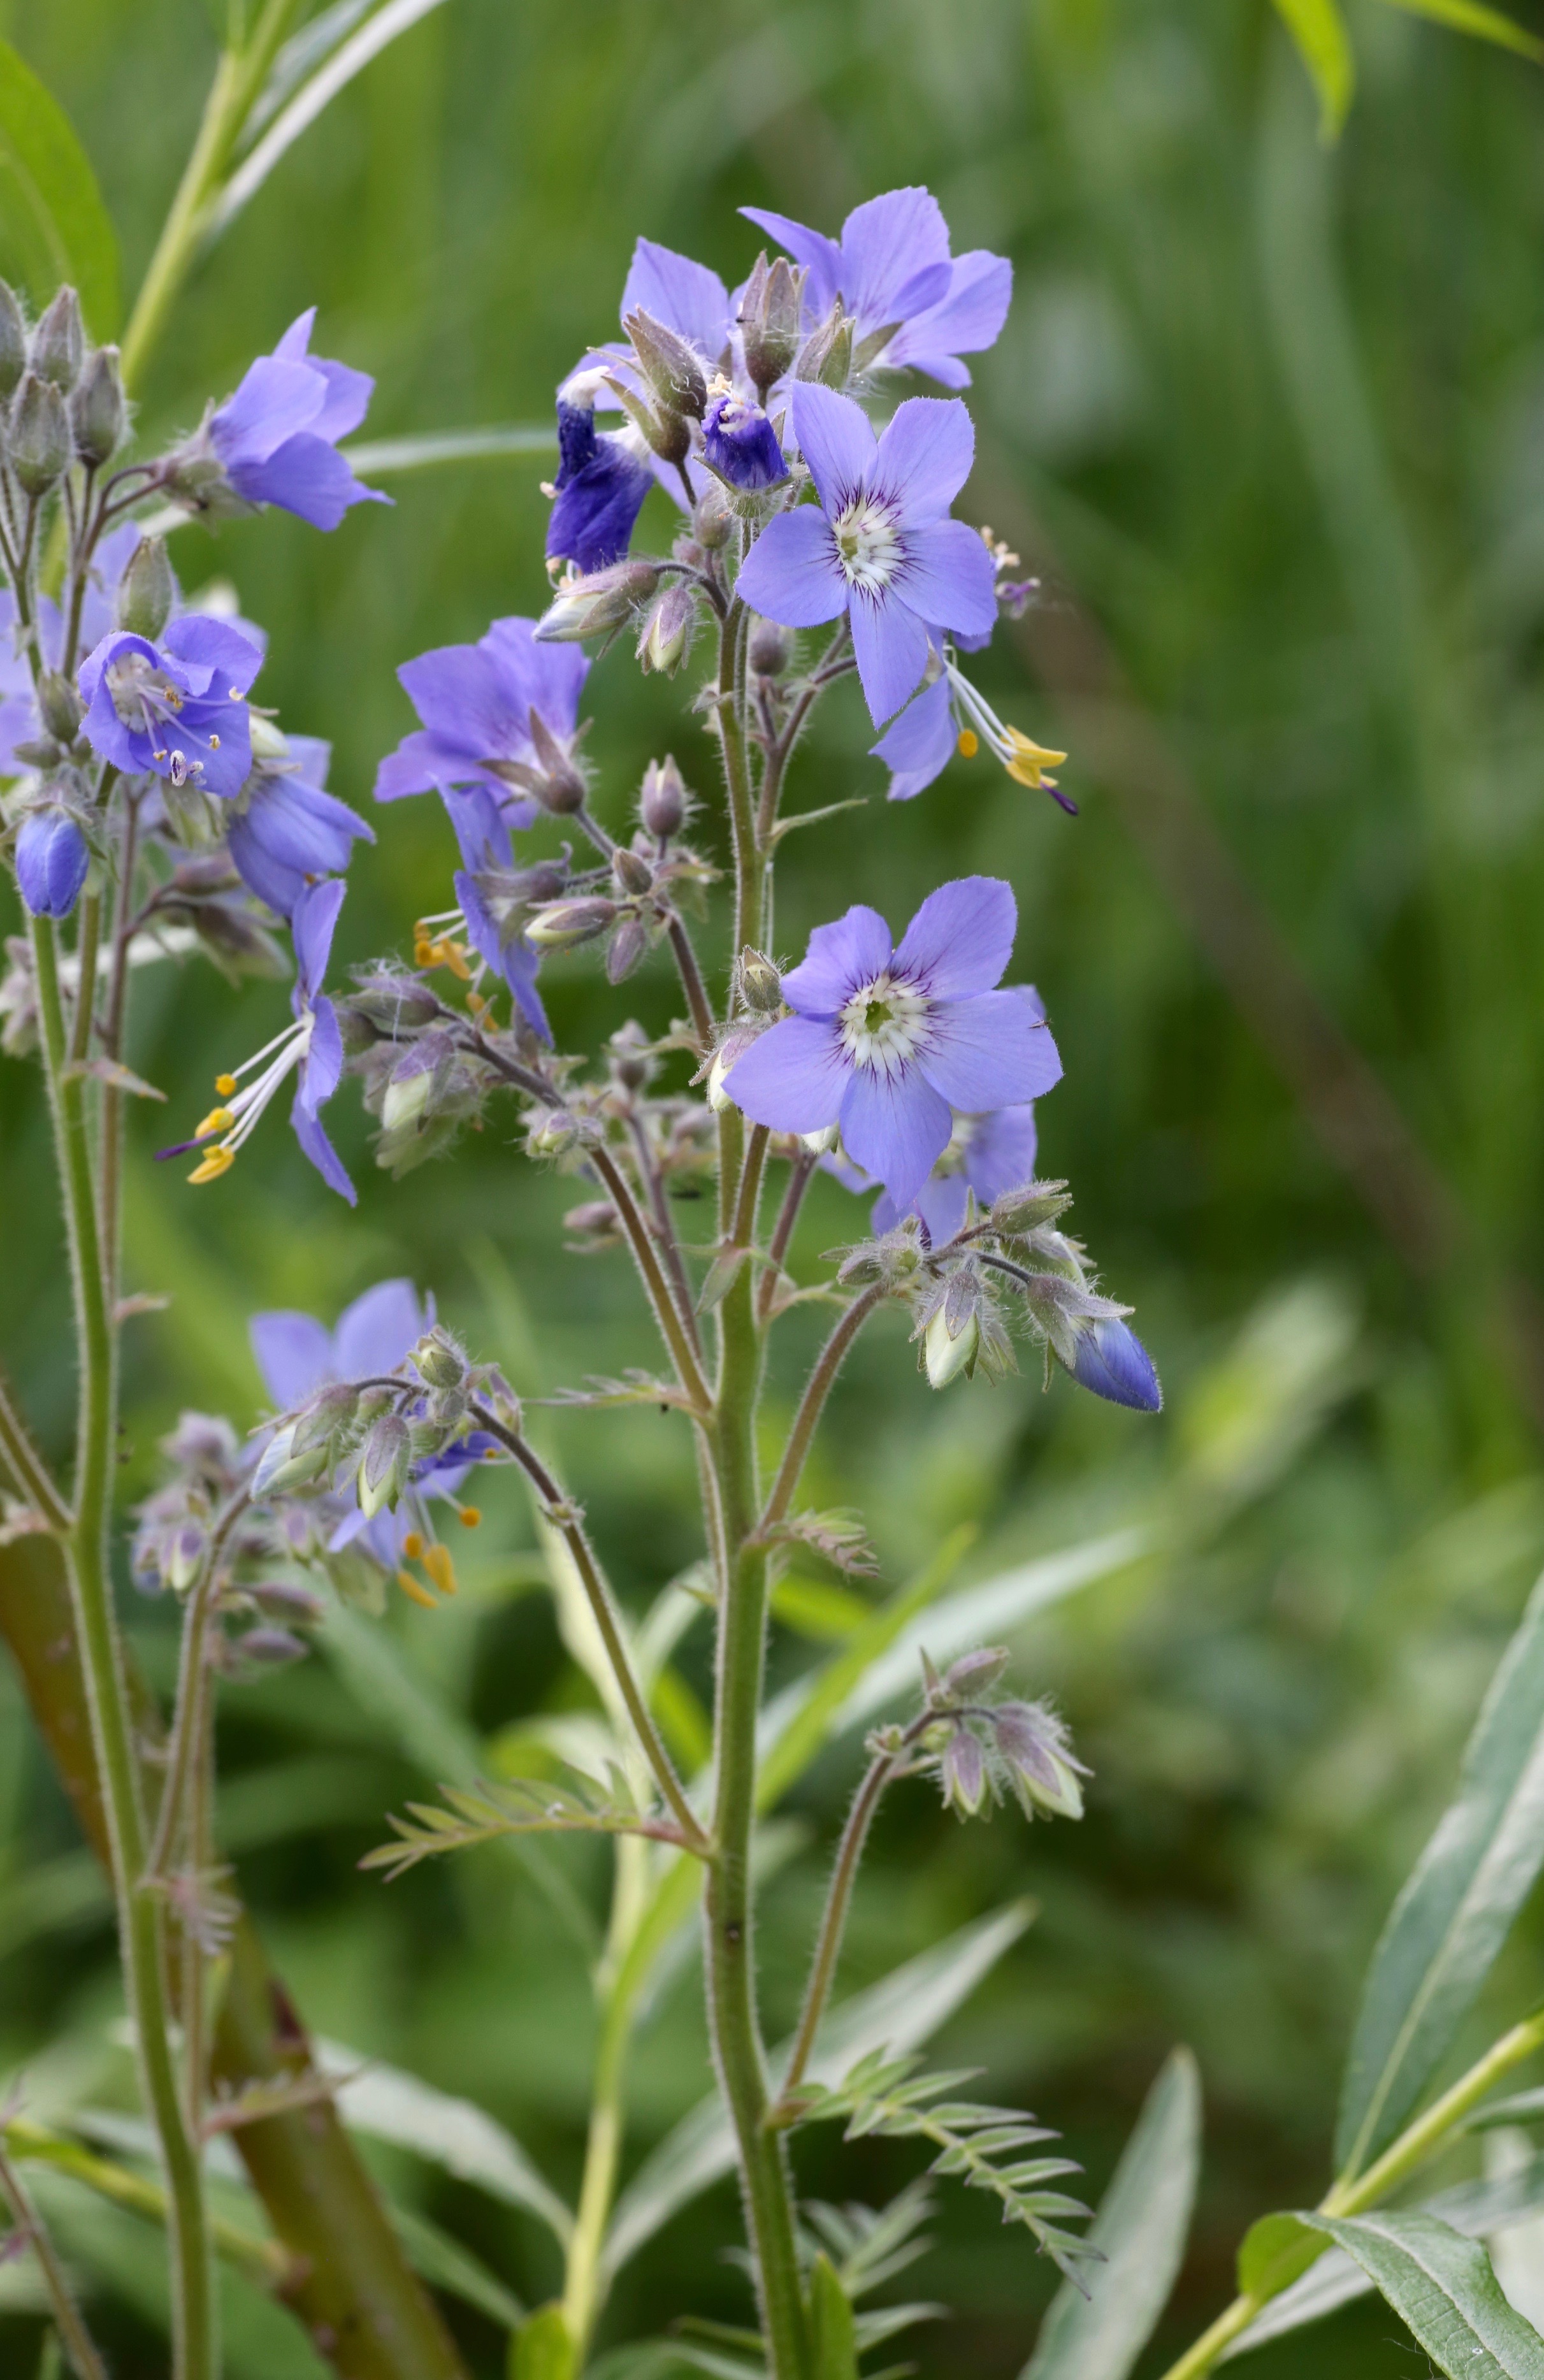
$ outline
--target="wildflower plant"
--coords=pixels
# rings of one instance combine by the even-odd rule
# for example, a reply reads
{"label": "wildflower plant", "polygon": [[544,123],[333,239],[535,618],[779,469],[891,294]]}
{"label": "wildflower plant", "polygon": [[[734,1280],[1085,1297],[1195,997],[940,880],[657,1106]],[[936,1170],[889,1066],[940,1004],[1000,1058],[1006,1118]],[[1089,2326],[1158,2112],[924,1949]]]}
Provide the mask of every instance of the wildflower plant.
{"label": "wildflower plant", "polygon": [[[697,261],[639,241],[618,313],[558,388],[546,601],[400,666],[417,722],[380,761],[376,800],[436,797],[447,817],[444,895],[393,950],[338,978],[331,957],[353,851],[377,831],[326,788],[327,745],[282,727],[252,697],[265,650],[259,627],[184,605],[166,546],[168,505],[195,525],[275,506],[330,534],[372,500],[342,444],[365,419],[369,377],[315,352],[306,313],[163,454],[135,455],[118,352],[91,340],[69,286],[34,322],[0,288],[0,564],[6,577],[4,841],[26,919],[0,997],[6,1053],[36,1057],[48,1087],[74,1288],[81,1391],[75,1482],[67,1497],[0,1390],[9,1533],[50,1539],[62,1557],[117,1910],[126,1996],[172,2251],[176,2380],[213,2380],[220,2363],[206,2143],[229,2130],[272,2222],[270,2275],[339,2372],[374,2380],[453,2380],[460,2362],[352,2153],[303,2030],[211,2049],[209,2009],[261,1959],[213,1849],[212,1712],[221,1686],[294,1659],[339,1600],[377,1614],[395,1592],[432,1611],[456,1591],[456,1532],[480,1524],[474,1483],[492,1465],[523,1477],[569,1615],[581,1615],[606,1724],[554,1779],[458,1784],[402,1815],[367,1864],[389,1874],[499,1838],[602,1834],[614,1862],[594,2112],[577,2209],[558,2209],[564,2293],[523,2324],[513,2369],[565,2380],[587,2368],[610,2282],[642,2218],[617,2197],[626,2051],[650,1968],[699,1904],[711,2046],[747,2217],[755,2324],[676,2362],[777,2380],[856,2380],[858,2355],[926,2308],[861,2313],[856,2301],[913,2252],[917,2192],[881,2211],[799,2208],[790,2142],[813,2121],[926,2143],[932,2172],[986,2192],[1065,2275],[1070,2303],[1096,2304],[1105,2253],[1037,2119],[964,2096],[968,2075],[918,2074],[916,2038],[869,2040],[840,2063],[828,2010],[856,1876],[881,1798],[923,1779],[959,1818],[1077,1819],[1088,1773],[1054,1709],[1011,1693],[1002,1647],[921,1658],[910,1711],[875,1727],[833,1868],[794,2041],[770,2054],[759,2012],[753,1836],[795,1758],[763,1706],[770,1596],[793,1547],[852,1573],[874,1568],[860,1517],[802,1501],[807,1463],[843,1361],[870,1321],[905,1325],[933,1389],[1000,1380],[1027,1341],[1046,1372],[1138,1415],[1162,1403],[1156,1367],[1066,1220],[1067,1185],[1037,1177],[1037,1110],[1063,1070],[1042,1000],[1023,979],[1013,888],[971,875],[934,889],[901,934],[861,901],[816,929],[796,963],[779,962],[773,881],[782,840],[821,812],[787,810],[792,768],[815,710],[854,677],[899,798],[983,746],[1026,787],[1064,759],[995,718],[967,662],[1033,592],[966,505],[974,435],[961,388],[1007,316],[1007,261],[954,249],[937,202],[912,188],[869,199],[833,237],[748,210],[777,251],[746,252],[736,289]],[[132,1584],[181,1606],[181,1670],[152,1784],[112,1590],[125,1100],[152,1091],[129,1068],[139,968],[202,950],[227,974],[286,977],[289,1018],[206,1090],[165,1087],[183,1125],[155,1194],[216,1196],[254,1134],[289,1126],[329,1191],[356,1197],[321,1111],[352,1088],[375,1122],[375,1162],[393,1175],[450,1155],[461,1128],[498,1115],[520,1167],[566,1176],[574,1251],[626,1250],[659,1338],[659,1369],[564,1391],[572,1407],[653,1404],[692,1440],[701,1488],[702,1564],[641,1626],[618,1605],[578,1500],[539,1449],[516,1388],[404,1281],[380,1283],[336,1321],[271,1313],[250,1320],[270,1407],[253,1431],[189,1413],[164,1445],[164,1479],[136,1512]],[[1380,2101],[1330,2202],[1254,2258],[1238,2314],[1176,2368],[1196,2374],[1331,2241],[1362,2255],[1353,2216],[1418,2162],[1420,2122],[1394,2138]],[[605,783],[584,751],[587,720],[629,658],[675,679],[712,747],[712,781],[691,791],[667,755],[633,789]],[[616,990],[653,957],[675,973],[680,1014],[658,1038],[624,1014],[594,1052],[556,1045],[541,982],[597,958]],[[662,1644],[706,1608],[715,1639],[711,1755],[689,1774],[673,1754],[654,1702]],[[814,1298],[835,1311],[769,1476],[760,1457],[767,1347],[785,1314]],[[791,1271],[793,1229],[817,1168],[853,1193],[854,1233],[812,1282]],[[135,360],[159,323],[192,235],[176,226],[128,344]],[[715,981],[695,924],[710,897],[728,909],[733,959]],[[678,511],[664,551],[638,542],[644,497],[659,485]],[[709,1245],[682,1232],[680,1189],[703,1194]],[[568,831],[556,858],[521,844],[544,816]]]}

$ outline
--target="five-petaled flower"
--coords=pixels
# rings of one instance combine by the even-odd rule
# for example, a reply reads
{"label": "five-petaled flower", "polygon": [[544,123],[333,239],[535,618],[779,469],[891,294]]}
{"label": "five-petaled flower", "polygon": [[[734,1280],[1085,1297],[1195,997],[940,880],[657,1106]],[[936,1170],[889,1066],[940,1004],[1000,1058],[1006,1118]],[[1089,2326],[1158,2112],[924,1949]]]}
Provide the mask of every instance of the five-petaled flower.
{"label": "five-petaled flower", "polygon": [[401,665],[396,673],[423,723],[382,761],[374,788],[377,800],[387,801],[431,790],[438,790],[454,822],[466,789],[480,787],[494,800],[506,828],[529,827],[539,814],[536,801],[529,796],[555,750],[567,762],[577,740],[577,711],[590,662],[574,645],[536,641],[534,622],[522,616],[495,620],[477,644],[440,647]]}
{"label": "five-petaled flower", "polygon": [[203,1120],[192,1139],[157,1153],[163,1160],[198,1149],[201,1160],[188,1179],[196,1184],[216,1180],[227,1171],[279,1090],[291,1076],[297,1077],[290,1119],[302,1150],[330,1186],[354,1205],[357,1195],[321,1123],[319,1110],[335,1090],[344,1066],[341,1036],[334,1004],[322,991],[345,887],[335,880],[306,888],[296,901],[290,923],[298,972],[290,1001],[295,1022],[237,1067],[215,1079],[220,1104]]}
{"label": "five-petaled flower", "polygon": [[854,322],[854,351],[860,369],[914,369],[954,389],[969,385],[971,374],[959,357],[992,346],[1003,325],[1013,290],[1010,261],[979,249],[952,259],[948,227],[938,203],[925,188],[912,187],[882,194],[853,210],[835,241],[781,214],[748,206],[739,211],[783,246],[805,270],[805,320],[811,325],[825,317],[839,296]]}
{"label": "five-petaled flower", "polygon": [[782,1132],[816,1133],[839,1124],[844,1148],[854,1162],[883,1184],[900,1212],[909,1208],[951,1140],[954,1111],[971,1115],[1030,1101],[1051,1088],[1063,1070],[1050,1030],[1017,990],[995,990],[1011,953],[1017,916],[1011,887],[997,879],[973,877],[954,880],[925,900],[897,949],[879,913],[860,905],[812,934],[805,961],[781,979],[784,1000],[795,1012],[755,1040],[725,1075],[725,1092],[752,1120]]}
{"label": "five-petaled flower", "polygon": [[814,481],[821,507],[797,506],[772,518],[751,549],[739,574],[738,593],[752,609],[787,626],[807,627],[847,616],[860,680],[876,725],[897,711],[920,681],[930,659],[930,628],[989,634],[996,614],[993,564],[979,534],[947,514],[972,465],[975,440],[968,414],[960,401],[917,398],[904,402],[879,440],[858,404],[818,384],[799,382],[792,390],[790,411],[794,433]]}
{"label": "five-petaled flower", "polygon": [[228,488],[246,506],[276,505],[327,531],[337,528],[348,507],[364,501],[391,503],[390,497],[359,482],[336,443],[362,422],[374,385],[371,376],[307,352],[316,310],[313,307],[290,325],[273,353],[252,362],[234,395],[210,416],[205,434]]}
{"label": "five-petaled flower", "polygon": [[193,783],[200,790],[227,800],[238,795],[250,769],[251,748],[247,694],[263,659],[261,648],[227,621],[191,613],[170,620],[157,643],[122,630],[106,635],[80,666],[79,686],[87,706],[81,730],[98,755],[127,773],[153,772],[177,785]]}

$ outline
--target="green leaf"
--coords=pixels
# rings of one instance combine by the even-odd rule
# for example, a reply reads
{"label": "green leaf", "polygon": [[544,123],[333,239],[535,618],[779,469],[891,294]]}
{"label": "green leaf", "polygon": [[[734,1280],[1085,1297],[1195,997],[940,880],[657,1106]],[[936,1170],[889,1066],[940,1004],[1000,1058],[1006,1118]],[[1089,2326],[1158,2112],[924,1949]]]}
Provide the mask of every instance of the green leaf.
{"label": "green leaf", "polygon": [[[821,2028],[808,2071],[811,2080],[834,2086],[866,2053],[887,2047],[897,2055],[921,2045],[954,2013],[1030,1922],[1032,1908],[1021,1902],[967,1926],[832,2011]],[[601,2262],[605,2285],[678,2209],[731,2170],[735,2161],[734,2134],[722,2097],[716,2091],[700,2102],[656,2147],[618,2198]],[[769,2059],[772,2095],[780,2089],[793,2046],[790,2038]]]}
{"label": "green leaf", "polygon": [[1386,0],[1386,4],[1505,48],[1539,64],[1544,61],[1544,42],[1501,12],[1484,5],[1482,0]]}
{"label": "green leaf", "polygon": [[523,2305],[485,2265],[442,2228],[417,2212],[388,2202],[387,2212],[415,2270],[432,2286],[468,2303],[504,2328],[514,2329],[526,2318]]}
{"label": "green leaf", "polygon": [[373,479],[461,463],[504,460],[510,457],[555,452],[557,445],[556,425],[510,425],[408,436],[350,444],[339,449],[358,476]]}
{"label": "green leaf", "polygon": [[809,2274],[809,2312],[813,2380],[858,2380],[855,2324],[852,2309],[829,2257],[822,2252],[816,2258]]}
{"label": "green leaf", "polygon": [[213,207],[204,227],[211,240],[219,237],[256,193],[287,151],[338,93],[386,46],[442,4],[442,0],[390,0],[335,49],[288,102],[231,177]]}
{"label": "green leaf", "polygon": [[7,264],[40,305],[65,281],[76,286],[89,330],[99,342],[113,337],[119,320],[118,261],[115,237],[89,160],[65,114],[45,86],[7,42],[0,42],[0,224],[4,229]]}
{"label": "green leaf", "polygon": [[1299,53],[1319,99],[1320,137],[1327,144],[1337,139],[1348,111],[1355,88],[1355,62],[1345,22],[1337,0],[1275,0],[1276,8]]}
{"label": "green leaf", "polygon": [[1484,2247],[1430,2215],[1414,2211],[1341,2219],[1315,2214],[1305,2217],[1354,2257],[1448,2380],[1544,2380],[1544,2339],[1503,2296]]}
{"label": "green leaf", "polygon": [[1544,1861],[1544,1583],[1541,1579],[1493,1680],[1465,1755],[1457,1792],[1394,1905],[1369,1969],[1343,2082],[1335,2146],[1337,2171],[1348,2178],[1362,2170],[1402,2129],[1469,2009]]}
{"label": "green leaf", "polygon": [[573,2233],[573,2216],[516,2139],[476,2104],[442,2092],[414,2075],[378,2062],[364,2062],[357,2052],[331,2041],[317,2044],[317,2059],[327,2074],[349,2076],[335,2094],[339,2114],[349,2128],[408,2149],[508,2204],[519,2207],[544,2220],[565,2248]]}
{"label": "green leaf", "polygon": [[1089,2246],[1102,2252],[1104,2263],[1084,2268],[1081,2287],[1064,2280],[1046,2316],[1023,2380],[1125,2380],[1162,2313],[1183,2257],[1198,2172],[1201,2104],[1198,2073],[1191,2052],[1178,2047],[1161,2068],[1087,2237]]}
{"label": "green leaf", "polygon": [[509,2380],[575,2380],[578,2362],[576,2345],[567,2328],[561,2304],[554,2301],[535,2313],[512,2340],[509,2361]]}
{"label": "green leaf", "polygon": [[1323,2254],[1322,2240],[1295,2214],[1275,2212],[1257,2220],[1246,2234],[1237,2255],[1237,2284],[1240,2294],[1268,2296],[1285,2289]]}

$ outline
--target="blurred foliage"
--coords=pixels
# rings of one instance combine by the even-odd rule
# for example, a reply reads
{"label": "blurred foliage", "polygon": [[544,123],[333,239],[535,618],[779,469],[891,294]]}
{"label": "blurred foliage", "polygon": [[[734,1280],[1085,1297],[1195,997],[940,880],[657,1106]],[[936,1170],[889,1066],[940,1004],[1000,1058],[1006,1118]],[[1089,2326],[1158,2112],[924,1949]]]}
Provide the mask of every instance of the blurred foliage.
{"label": "blurred foliage", "polygon": [[[843,1965],[845,1991],[1027,1888],[1041,1912],[940,2045],[1062,2129],[1100,2188],[1171,2045],[1194,2046],[1206,2092],[1206,2176],[1187,2265],[1149,2371],[1221,2303],[1245,2223],[1322,2188],[1340,2066],[1368,1949],[1450,1784],[1464,1734],[1544,1549],[1537,1437],[1493,1332],[1483,1280],[1544,1269],[1538,1079],[1544,1050],[1544,149],[1529,69],[1378,7],[1357,12],[1358,106],[1329,155],[1286,35],[1263,7],[1168,0],[849,0],[824,9],[749,0],[451,0],[376,62],[292,153],[188,291],[142,395],[146,432],[188,424],[305,305],[321,305],[321,346],[378,375],[371,435],[545,417],[557,377],[609,325],[637,232],[743,273],[756,247],[735,205],[760,201],[832,227],[859,197],[913,179],[939,193],[956,239],[1015,256],[1015,313],[978,375],[978,512],[1052,565],[1044,601],[1089,609],[1307,977],[1373,1063],[1472,1217],[1474,1260],[1414,1282],[1314,1139],[1075,751],[1077,821],[967,763],[906,811],[884,812],[856,691],[831,706],[794,798],[870,803],[786,848],[781,946],[858,893],[900,920],[940,874],[990,868],[1019,892],[1019,969],[1040,985],[1067,1066],[1041,1117],[1042,1169],[1073,1179],[1082,1229],[1161,1364],[1171,1408],[1154,1426],[1030,1378],[932,1400],[896,1327],[876,1330],[840,1388],[813,1494],[866,1506],[888,1579],[906,1576],[969,1519],[968,1578],[1138,1514],[1158,1520],[1161,1550],[1033,1623],[1016,1645],[1015,1681],[1057,1694],[1097,1775],[1082,1827],[958,1828],[911,1788],[882,1815]],[[320,2031],[486,2105],[565,2190],[577,2173],[592,2030],[578,1957],[516,1868],[486,1851],[384,1886],[355,1870],[387,1806],[435,1781],[436,1743],[582,1705],[515,1496],[491,1511],[456,1606],[388,1620],[431,1718],[383,1712],[346,1667],[322,1659],[224,1700],[227,1849],[298,1999]],[[274,1304],[334,1312],[374,1278],[407,1271],[529,1393],[649,1357],[625,1261],[554,1256],[566,1184],[535,1175],[492,1129],[397,1186],[376,1173],[340,1099],[338,1136],[363,1187],[356,1218],[329,1197],[275,1120],[223,1184],[196,1196],[150,1162],[156,1119],[133,1118],[129,1285],[174,1299],[132,1329],[122,1486],[134,1497],[179,1405],[257,1412],[245,1318]],[[228,576],[273,640],[261,691],[291,726],[334,740],[336,789],[366,809],[375,760],[411,722],[395,665],[542,600],[541,466],[514,461],[407,479],[326,540],[284,516],[176,540],[185,583]],[[30,2110],[127,2101],[105,1908],[6,1677],[0,1675],[0,2069],[27,2066]],[[63,103],[96,165],[134,287],[190,139],[214,50],[202,0],[6,0],[0,27]],[[0,1341],[51,1443],[68,1428],[66,1298],[43,1116],[29,1069],[0,1074]],[[545,1420],[628,1597],[639,1602],[696,1555],[690,1450],[678,1424],[633,1412]],[[927,2373],[1017,2374],[1056,2276],[976,2201],[953,2198],[913,2283],[958,2313],[916,2350]],[[131,1060],[192,1117],[213,1074],[274,1029],[283,993],[151,970]],[[150,2235],[58,2181],[48,2202],[125,2380],[161,2371]],[[746,2318],[727,2184],[624,2274],[605,2336],[654,2332],[682,2307]],[[795,1797],[803,1846],[769,1884],[762,1939],[772,2036],[787,2028],[857,1746],[847,1740]],[[452,861],[448,827],[428,801],[376,814],[338,937],[344,961],[397,944]],[[619,650],[591,679],[602,816],[619,821],[644,760],[664,742],[705,783],[707,747]],[[395,2189],[468,2245],[529,2304],[554,2286],[550,2243],[529,2216],[383,2148]],[[689,1961],[652,2006],[629,2084],[631,2159],[702,2095],[709,2070]],[[1258,2374],[1402,2374],[1412,2351],[1388,2310],[1366,2303],[1258,2359]],[[817,2132],[798,2151],[807,2191],[881,2203],[918,2165],[903,2143],[844,2151]],[[226,2331],[237,2380],[315,2373],[294,2325],[233,2285]],[[1464,2046],[1539,1994],[1538,1910],[1526,1916]],[[593,969],[550,968],[559,1038],[583,1047],[617,1014]],[[1000,709],[1055,742],[1056,705],[1003,647],[984,673]],[[27,2371],[38,2331],[18,2265],[0,2270],[0,2366]],[[803,1263],[851,1231],[851,1205],[822,1181],[799,1234]],[[784,1323],[772,1399],[785,1410],[817,1325]],[[673,986],[657,966],[628,989],[647,1024],[669,1020]],[[477,2371],[499,2369],[496,2325],[453,2310]],[[131,1613],[152,1670],[168,1672],[165,1614]],[[598,1907],[604,1850],[563,1854]],[[789,1608],[773,1676],[809,1658]],[[702,1629],[681,1667],[705,1689]]]}

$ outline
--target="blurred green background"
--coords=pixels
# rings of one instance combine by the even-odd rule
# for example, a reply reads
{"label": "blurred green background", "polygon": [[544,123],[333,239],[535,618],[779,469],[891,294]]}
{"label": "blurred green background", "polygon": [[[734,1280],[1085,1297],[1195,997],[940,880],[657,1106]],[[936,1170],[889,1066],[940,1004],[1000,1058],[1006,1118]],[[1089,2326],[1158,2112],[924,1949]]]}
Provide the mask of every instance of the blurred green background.
{"label": "blurred green background", "polygon": [[[899,923],[945,874],[1010,877],[1021,904],[1017,969],[1045,995],[1067,1068],[1041,1112],[1041,1171],[1065,1175],[1111,1289],[1137,1305],[1170,1406],[1155,1424],[1030,1373],[936,1400],[895,1322],[875,1329],[834,1404],[815,1493],[865,1507],[893,1582],[976,1524],[964,1576],[1155,1514],[1163,1555],[1083,1592],[1018,1644],[1015,1677],[1059,1697],[1097,1774],[1083,1825],[957,1828],[918,1788],[897,1791],[877,1834],[843,1969],[851,1990],[981,1911],[1027,1891],[1039,1919],[947,2032],[948,2058],[1065,2133],[1098,2190],[1166,2048],[1190,2042],[1207,2088],[1207,2178],[1177,2300],[1143,2372],[1159,2370],[1231,2289],[1232,2252],[1257,2212],[1317,2196],[1358,1979],[1392,1894],[1447,1794],[1486,1680],[1544,1552],[1538,1411],[1526,1354],[1541,1264],[1540,1052],[1544,1052],[1544,84],[1516,62],[1364,6],[1356,14],[1363,91],[1341,149],[1318,148],[1307,86],[1261,0],[451,0],[370,67],[309,135],[192,281],[143,393],[147,439],[190,425],[304,306],[323,352],[378,377],[369,434],[538,420],[583,346],[613,328],[634,237],[681,248],[735,281],[755,254],[735,208],[758,201],[832,229],[867,195],[924,180],[942,200],[956,247],[1013,256],[1016,302],[1001,345],[980,362],[979,471],[962,508],[1010,536],[1044,580],[1042,609],[981,666],[999,708],[1044,741],[1071,743],[1076,822],[1007,782],[959,763],[919,803],[889,810],[855,687],[844,686],[806,752],[795,804],[869,795],[868,807],[786,846],[780,942],[799,950],[808,926],[863,897]],[[591,2046],[587,1994],[545,1905],[488,1853],[390,1888],[355,1872],[383,1811],[429,1783],[410,1739],[320,1658],[261,1686],[230,1690],[221,1718],[239,1883],[313,2025],[492,2108],[566,2189],[577,2179]],[[629,1273],[553,1254],[571,1184],[532,1173],[498,1123],[398,1185],[373,1171],[353,1093],[331,1115],[361,1190],[351,1217],[301,1160],[276,1116],[218,1186],[197,1195],[151,1161],[160,1113],[133,1121],[129,1287],[172,1293],[129,1326],[126,1500],[155,1475],[154,1441],[184,1404],[256,1417],[245,1320],[254,1309],[310,1308],[407,1272],[532,1394],[650,1357]],[[380,755],[412,723],[395,666],[541,606],[541,463],[460,468],[398,481],[332,538],[280,515],[176,544],[184,584],[233,579],[273,639],[260,690],[290,726],[334,739],[335,789],[364,810]],[[32,2100],[118,2093],[110,1936],[9,1678],[0,1672],[0,2070],[27,2064]],[[201,0],[7,0],[0,25],[69,109],[123,241],[128,292],[176,181],[213,60]],[[489,1513],[466,1593],[387,1621],[425,1695],[491,1735],[586,1697],[531,1587],[529,1524],[513,1498]],[[55,1447],[72,1394],[44,1118],[30,1069],[0,1070],[0,1339]],[[688,1447],[654,1415],[550,1416],[548,1430],[629,1598],[640,1603],[697,1552]],[[906,2286],[956,2311],[917,2337],[927,2374],[1019,2372],[1055,2276],[958,2193]],[[131,1062],[167,1092],[179,1130],[286,1013],[272,984],[235,992],[206,970],[151,970]],[[711,758],[680,686],[638,679],[624,647],[591,677],[598,810],[617,824],[651,752],[710,791]],[[652,2332],[689,2307],[743,2320],[732,2190],[679,2218],[626,2276],[605,2337]],[[436,805],[399,807],[353,868],[338,947],[346,963],[403,944],[453,845]],[[769,2026],[791,2021],[828,1852],[858,1748],[833,1752],[797,1797],[804,1848],[766,1902]],[[698,1990],[687,1968],[658,2000],[631,2083],[631,2158],[708,2086]],[[399,2157],[393,2184],[463,2237],[529,2302],[555,2280],[545,2240],[522,2217]],[[101,2331],[127,2380],[164,2369],[143,2235],[102,2220],[91,2249]],[[1385,2309],[1370,2303],[1257,2360],[1331,2377],[1408,2373],[1411,2347]],[[549,966],[550,1005],[568,1046],[588,1046],[626,1013],[663,1028],[674,986],[658,965],[613,996],[581,960]],[[1308,1115],[1326,1051],[1305,1025],[1317,998],[1404,1111],[1392,1137],[1362,1091],[1329,1101],[1359,1194]],[[809,2192],[880,2202],[917,2163],[819,2135],[800,2150]],[[1540,1921],[1525,1918],[1471,2035],[1538,1999]],[[313,2371],[298,2333],[233,2324],[231,2369],[264,2380]],[[810,1201],[798,1267],[850,1233],[858,1217],[834,1184]],[[786,1414],[816,1323],[782,1326],[772,1418]],[[29,2370],[37,2325],[0,2294],[0,2367]],[[474,2313],[452,2315],[480,2374],[498,2369],[499,2335]],[[1224,849],[1279,940],[1239,924]],[[131,1614],[158,1674],[171,1660],[163,1614]]]}

